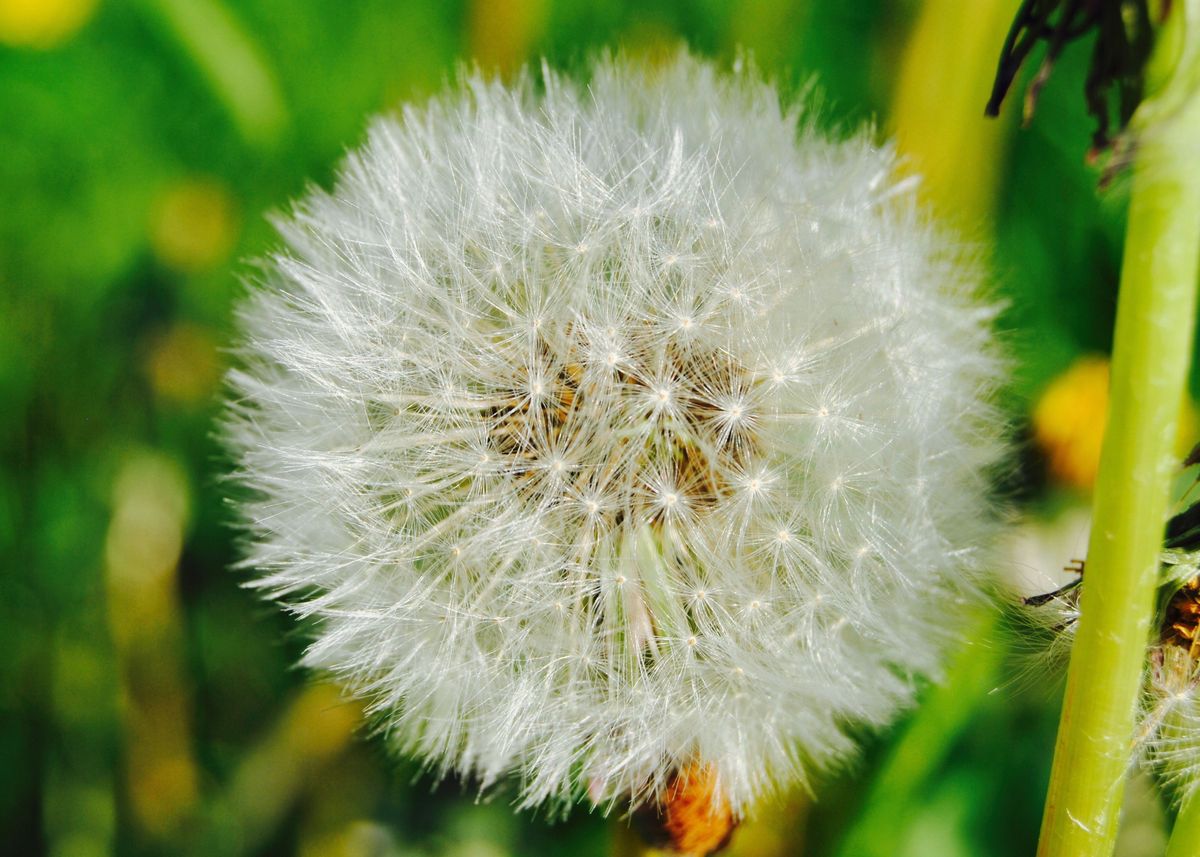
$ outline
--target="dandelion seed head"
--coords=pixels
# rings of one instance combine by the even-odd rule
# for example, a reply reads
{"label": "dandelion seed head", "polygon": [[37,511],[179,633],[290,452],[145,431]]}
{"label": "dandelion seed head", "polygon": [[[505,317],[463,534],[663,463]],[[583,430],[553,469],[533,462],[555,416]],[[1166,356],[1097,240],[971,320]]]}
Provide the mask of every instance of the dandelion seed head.
{"label": "dandelion seed head", "polygon": [[863,137],[830,142],[749,69],[727,73],[684,55],[651,71],[614,59],[597,64],[586,87],[551,73],[508,86],[468,76],[454,92],[375,124],[330,191],[312,191],[279,226],[285,242],[242,307],[243,367],[234,371],[227,433],[252,497],[240,509],[251,535],[247,563],[260,590],[316,623],[306,664],[334,672],[371,703],[388,736],[439,772],[473,773],[486,783],[515,772],[524,805],[635,804],[659,795],[677,773],[701,763],[736,813],[774,785],[814,777],[854,752],[850,729],[885,723],[911,701],[917,677],[936,673],[965,599],[975,599],[992,524],[985,477],[1003,448],[990,398],[1000,374],[975,268],[889,180],[894,156]]}

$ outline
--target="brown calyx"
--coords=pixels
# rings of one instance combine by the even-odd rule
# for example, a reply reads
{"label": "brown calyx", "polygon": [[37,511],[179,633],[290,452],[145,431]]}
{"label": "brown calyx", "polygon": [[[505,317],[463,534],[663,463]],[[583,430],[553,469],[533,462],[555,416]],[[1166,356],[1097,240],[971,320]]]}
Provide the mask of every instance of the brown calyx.
{"label": "brown calyx", "polygon": [[705,857],[716,853],[728,845],[738,823],[728,799],[718,790],[718,779],[715,767],[707,764],[695,763],[675,773],[658,801],[637,811],[633,822],[649,844],[688,857]]}

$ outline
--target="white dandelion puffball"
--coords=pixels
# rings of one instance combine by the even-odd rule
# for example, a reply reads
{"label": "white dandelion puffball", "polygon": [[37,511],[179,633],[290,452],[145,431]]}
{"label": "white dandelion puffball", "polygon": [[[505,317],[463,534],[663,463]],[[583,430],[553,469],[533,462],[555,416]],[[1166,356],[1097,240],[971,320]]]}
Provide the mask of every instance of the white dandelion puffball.
{"label": "white dandelion puffball", "polygon": [[966,607],[979,597],[984,549],[994,527],[988,475],[1003,446],[989,399],[1000,375],[977,271],[956,245],[926,223],[908,184],[894,180],[895,157],[863,136],[834,142],[819,135],[751,71],[724,72],[686,55],[651,69],[619,58],[599,62],[584,85],[545,70],[509,86],[470,75],[453,92],[375,124],[328,191],[312,190],[279,226],[285,242],[242,307],[244,342],[227,428],[249,498],[242,506],[257,587],[313,623],[307,665],[332,672],[371,703],[383,730],[403,751],[486,784],[515,773],[523,804],[560,806],[584,796],[603,805],[638,803],[659,794],[675,772],[703,763],[738,813],[765,789],[828,769],[854,751],[847,731],[888,722],[937,667]]}

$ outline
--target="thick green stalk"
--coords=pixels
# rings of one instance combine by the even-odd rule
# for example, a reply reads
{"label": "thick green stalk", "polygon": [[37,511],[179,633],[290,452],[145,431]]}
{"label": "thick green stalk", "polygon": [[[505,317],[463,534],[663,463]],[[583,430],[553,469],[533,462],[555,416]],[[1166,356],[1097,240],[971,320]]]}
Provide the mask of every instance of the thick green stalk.
{"label": "thick green stalk", "polygon": [[1110,410],[1094,499],[1093,524],[1081,597],[1081,616],[1073,648],[1038,853],[1041,857],[1107,857],[1113,850],[1158,577],[1157,566],[1166,515],[1179,408],[1190,358],[1195,314],[1200,213],[1200,99],[1195,97],[1196,29],[1200,24],[1200,0],[1177,0],[1159,37],[1149,74],[1149,97],[1134,120],[1139,139],[1132,189],[1113,352]]}
{"label": "thick green stalk", "polygon": [[1200,795],[1193,795],[1190,799],[1184,802],[1177,816],[1165,857],[1194,857],[1200,849]]}

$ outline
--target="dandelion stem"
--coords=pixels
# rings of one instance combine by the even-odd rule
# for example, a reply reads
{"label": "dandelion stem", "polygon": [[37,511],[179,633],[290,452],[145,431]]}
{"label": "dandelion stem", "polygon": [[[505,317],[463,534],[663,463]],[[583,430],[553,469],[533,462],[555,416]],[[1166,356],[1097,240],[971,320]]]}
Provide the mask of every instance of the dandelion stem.
{"label": "dandelion stem", "polygon": [[1197,843],[1200,843],[1200,796],[1193,794],[1189,799],[1185,800],[1176,818],[1165,857],[1192,857],[1196,852]]}
{"label": "dandelion stem", "polygon": [[1134,172],[1113,352],[1110,409],[1094,501],[1094,519],[1081,598],[1081,617],[1072,653],[1039,849],[1040,857],[1087,857],[1112,854],[1156,588],[1180,400],[1190,357],[1196,306],[1197,261],[1200,250],[1200,176],[1195,157],[1200,131],[1200,99],[1194,97],[1200,34],[1200,0],[1173,3],[1170,16],[1162,28],[1147,75],[1148,96],[1134,120],[1139,146]]}

